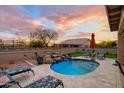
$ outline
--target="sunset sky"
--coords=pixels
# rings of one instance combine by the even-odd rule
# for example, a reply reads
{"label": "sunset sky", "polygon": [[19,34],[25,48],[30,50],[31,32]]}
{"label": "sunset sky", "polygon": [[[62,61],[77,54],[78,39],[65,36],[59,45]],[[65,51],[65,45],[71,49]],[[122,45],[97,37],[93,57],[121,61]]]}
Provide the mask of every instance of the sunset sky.
{"label": "sunset sky", "polygon": [[73,6],[69,5],[67,6],[45,5],[37,6],[39,5],[33,6],[4,6],[0,5],[0,39],[13,39],[18,37],[18,36],[22,39],[28,40],[29,38],[29,33],[35,31],[36,29],[39,25],[44,26],[50,29],[56,30],[58,32],[59,36],[58,40],[54,41],[58,43],[62,41],[67,39],[82,38],[90,38],[91,33],[95,33],[97,43],[103,40],[116,40],[117,38],[117,32],[110,32],[109,26],[106,14],[105,7],[103,6],[88,6],[84,5],[78,6],[80,5]]}

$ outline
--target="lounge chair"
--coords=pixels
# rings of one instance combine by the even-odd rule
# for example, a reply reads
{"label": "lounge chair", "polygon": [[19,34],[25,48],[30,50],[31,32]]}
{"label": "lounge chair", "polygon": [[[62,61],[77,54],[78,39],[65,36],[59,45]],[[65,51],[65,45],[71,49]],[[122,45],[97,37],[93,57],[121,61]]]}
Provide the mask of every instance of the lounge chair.
{"label": "lounge chair", "polygon": [[60,85],[64,88],[63,82],[60,80],[52,76],[49,75],[43,78],[28,85],[23,88],[55,88],[59,86]]}
{"label": "lounge chair", "polygon": [[20,87],[21,87],[18,82],[17,82],[9,75],[5,72],[1,71],[0,72],[0,88],[7,88],[15,84],[16,84]]}
{"label": "lounge chair", "polygon": [[33,73],[33,75],[35,75],[33,70],[29,67],[25,66],[21,66],[23,67],[12,68],[7,70],[6,73],[11,76],[12,76],[23,73],[28,72],[29,72],[29,71]]}

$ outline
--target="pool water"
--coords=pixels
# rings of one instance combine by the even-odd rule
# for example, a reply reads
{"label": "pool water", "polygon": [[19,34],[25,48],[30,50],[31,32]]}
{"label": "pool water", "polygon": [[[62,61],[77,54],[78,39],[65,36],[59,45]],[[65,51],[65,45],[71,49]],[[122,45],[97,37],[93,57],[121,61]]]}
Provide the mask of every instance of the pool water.
{"label": "pool water", "polygon": [[83,75],[91,72],[95,70],[99,65],[100,64],[94,61],[81,59],[71,59],[69,60],[59,61],[55,63],[51,64],[50,68],[54,71],[61,74],[68,75]]}

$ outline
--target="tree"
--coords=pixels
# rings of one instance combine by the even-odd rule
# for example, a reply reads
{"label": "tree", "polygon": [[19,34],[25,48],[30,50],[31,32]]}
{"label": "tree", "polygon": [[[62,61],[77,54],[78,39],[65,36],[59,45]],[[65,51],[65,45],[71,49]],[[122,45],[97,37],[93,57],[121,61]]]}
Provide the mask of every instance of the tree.
{"label": "tree", "polygon": [[41,41],[37,40],[34,40],[30,41],[30,42],[29,46],[32,47],[43,47],[43,45]]}
{"label": "tree", "polygon": [[35,38],[41,41],[42,42],[44,47],[48,47],[49,43],[53,40],[56,40],[58,37],[58,33],[56,31],[48,29],[47,28],[43,29],[40,27],[39,28],[38,27],[34,33],[34,38]]}
{"label": "tree", "polygon": [[115,41],[103,41],[97,44],[98,49],[99,48],[113,48],[117,47],[117,42]]}

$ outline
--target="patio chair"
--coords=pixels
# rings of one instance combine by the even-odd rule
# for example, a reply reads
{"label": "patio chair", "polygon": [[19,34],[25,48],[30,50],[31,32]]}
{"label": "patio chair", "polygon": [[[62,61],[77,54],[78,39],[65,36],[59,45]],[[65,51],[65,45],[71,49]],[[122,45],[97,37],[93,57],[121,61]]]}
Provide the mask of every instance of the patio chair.
{"label": "patio chair", "polygon": [[7,72],[0,71],[0,88],[7,88],[15,84],[16,84],[20,87],[21,87],[18,82],[14,80],[11,76],[6,73]]}
{"label": "patio chair", "polygon": [[85,50],[85,52],[84,56],[87,58],[91,57],[92,51],[90,50]]}
{"label": "patio chair", "polygon": [[35,75],[33,70],[29,67],[25,66],[21,66],[23,67],[11,68],[6,71],[6,73],[11,76],[12,76],[23,73],[28,72],[29,72],[29,71],[33,73],[33,75]]}
{"label": "patio chair", "polygon": [[43,78],[28,85],[23,88],[55,88],[59,86],[60,85],[64,88],[63,82],[60,80],[52,76],[49,75]]}
{"label": "patio chair", "polygon": [[104,51],[100,51],[99,53],[98,51],[98,59],[102,60],[105,59],[105,52]]}

